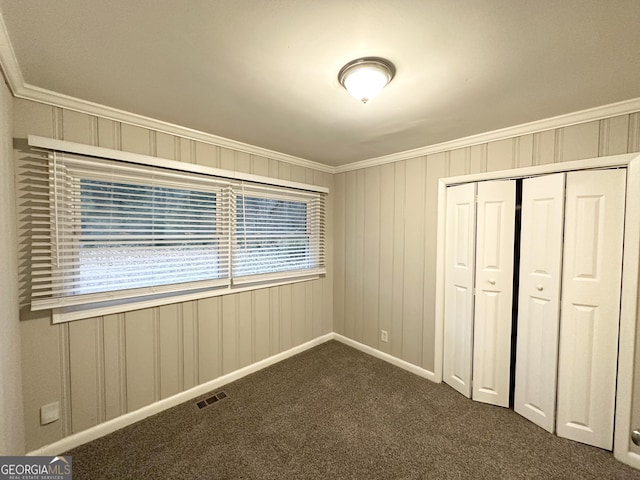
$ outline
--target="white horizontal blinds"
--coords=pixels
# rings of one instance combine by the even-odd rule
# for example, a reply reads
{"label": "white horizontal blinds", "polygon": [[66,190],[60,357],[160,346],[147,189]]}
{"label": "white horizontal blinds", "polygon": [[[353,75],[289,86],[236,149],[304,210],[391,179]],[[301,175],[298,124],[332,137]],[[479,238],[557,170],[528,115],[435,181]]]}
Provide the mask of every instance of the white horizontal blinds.
{"label": "white horizontal blinds", "polygon": [[29,225],[30,235],[31,273],[25,277],[30,289],[37,288],[38,279],[45,275],[50,275],[52,264],[52,252],[56,247],[56,238],[52,233],[52,224],[54,217],[54,204],[50,202],[52,195],[50,184],[52,165],[46,158],[34,156],[24,158],[23,171],[24,175],[20,183],[20,196],[27,205],[21,213],[24,217],[25,224]]}
{"label": "white horizontal blinds", "polygon": [[164,293],[180,292],[229,284],[229,251],[231,188],[228,180],[200,174],[53,152],[49,161],[50,227],[48,236],[41,230],[34,251],[34,270],[32,274],[32,309],[42,309]]}
{"label": "white horizontal blinds", "polygon": [[315,275],[325,273],[324,252],[324,196],[320,193],[254,184],[241,183],[234,185],[235,198],[234,221],[235,228],[232,243],[232,275],[234,284],[240,284],[300,276]]}

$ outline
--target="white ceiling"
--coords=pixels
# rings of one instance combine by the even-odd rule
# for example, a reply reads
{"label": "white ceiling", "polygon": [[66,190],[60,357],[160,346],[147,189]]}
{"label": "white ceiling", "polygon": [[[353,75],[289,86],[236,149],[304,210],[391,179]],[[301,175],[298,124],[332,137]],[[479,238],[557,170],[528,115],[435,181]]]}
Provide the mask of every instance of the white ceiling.
{"label": "white ceiling", "polygon": [[[325,164],[340,165],[633,98],[640,97],[640,0],[108,0],[0,0],[0,8],[24,81],[30,85]],[[338,70],[348,61],[363,56],[382,56],[392,61],[398,70],[395,78],[379,97],[365,105],[350,97],[337,81]]]}

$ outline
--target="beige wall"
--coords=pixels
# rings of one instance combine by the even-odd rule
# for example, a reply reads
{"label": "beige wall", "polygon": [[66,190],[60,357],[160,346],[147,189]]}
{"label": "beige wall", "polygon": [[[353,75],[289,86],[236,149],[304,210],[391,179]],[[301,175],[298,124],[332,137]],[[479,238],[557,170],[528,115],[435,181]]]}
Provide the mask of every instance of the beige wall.
{"label": "beige wall", "polygon": [[[323,279],[194,301],[54,325],[48,313],[32,313],[24,306],[21,311],[22,365],[27,451],[34,449],[248,365],[332,331],[332,192],[327,201],[327,258],[329,274]],[[333,176],[329,174],[108,120],[23,100],[14,100],[14,138],[23,140],[29,134],[48,137],[278,178],[333,187]],[[62,409],[62,420],[45,426],[39,425],[39,407],[60,400]],[[22,272],[28,269],[28,250],[22,247],[18,258]],[[26,227],[21,225],[21,247],[28,243]],[[21,297],[26,304],[27,293],[23,291]],[[18,158],[25,155],[17,151]]]}
{"label": "beige wall", "polygon": [[[434,317],[437,180],[442,177],[536,165],[629,152],[640,151],[640,113],[616,117],[335,175],[329,174],[112,121],[23,100],[14,100],[14,138],[21,139],[33,134],[228,169],[329,186],[327,238],[329,273],[325,279],[55,325],[47,315],[21,310],[22,365],[27,451],[34,449],[295,346],[331,330],[432,371],[434,363]],[[62,420],[46,426],[39,426],[39,407],[59,399],[62,407]],[[19,249],[19,268],[28,268],[27,250]],[[381,328],[389,332],[389,343],[379,342]],[[638,417],[640,421],[640,401],[636,401]],[[19,230],[24,245],[25,228]],[[20,298],[27,298],[23,287]]]}
{"label": "beige wall", "polygon": [[[640,151],[640,113],[617,117],[489,143],[339,174],[334,177],[335,209],[334,328],[336,332],[429,370],[434,370],[434,334],[435,300],[437,187],[439,178]],[[380,342],[381,329],[389,331],[389,343]]]}
{"label": "beige wall", "polygon": [[17,236],[14,182],[14,171],[12,129],[12,111],[13,99],[4,81],[0,81],[0,455],[20,455],[24,453],[24,435],[20,359],[20,339],[17,280],[18,273],[17,260]]}

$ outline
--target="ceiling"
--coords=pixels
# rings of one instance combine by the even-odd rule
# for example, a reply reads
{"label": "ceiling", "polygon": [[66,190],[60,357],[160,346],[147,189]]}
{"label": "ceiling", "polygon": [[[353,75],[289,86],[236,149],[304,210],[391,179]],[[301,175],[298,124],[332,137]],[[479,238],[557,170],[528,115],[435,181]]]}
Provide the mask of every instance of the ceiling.
{"label": "ceiling", "polygon": [[[180,2],[173,0],[0,0],[0,9],[25,83],[33,86],[227,138],[333,166],[385,155],[615,102],[640,97],[640,0],[192,0]],[[350,97],[337,81],[338,70],[348,61],[363,56],[383,56],[395,64],[398,74],[379,96],[365,105]]]}

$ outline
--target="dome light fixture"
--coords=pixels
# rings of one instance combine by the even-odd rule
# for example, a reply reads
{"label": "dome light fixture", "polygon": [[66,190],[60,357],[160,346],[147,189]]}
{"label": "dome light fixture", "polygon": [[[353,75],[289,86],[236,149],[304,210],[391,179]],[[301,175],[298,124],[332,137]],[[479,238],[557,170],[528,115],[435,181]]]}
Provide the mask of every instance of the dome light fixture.
{"label": "dome light fixture", "polygon": [[341,85],[347,90],[350,95],[366,104],[371,99],[378,95],[382,90],[393,78],[395,74],[395,67],[391,62],[383,58],[377,57],[364,57],[352,61],[346,64],[340,71],[338,75],[338,79]]}

